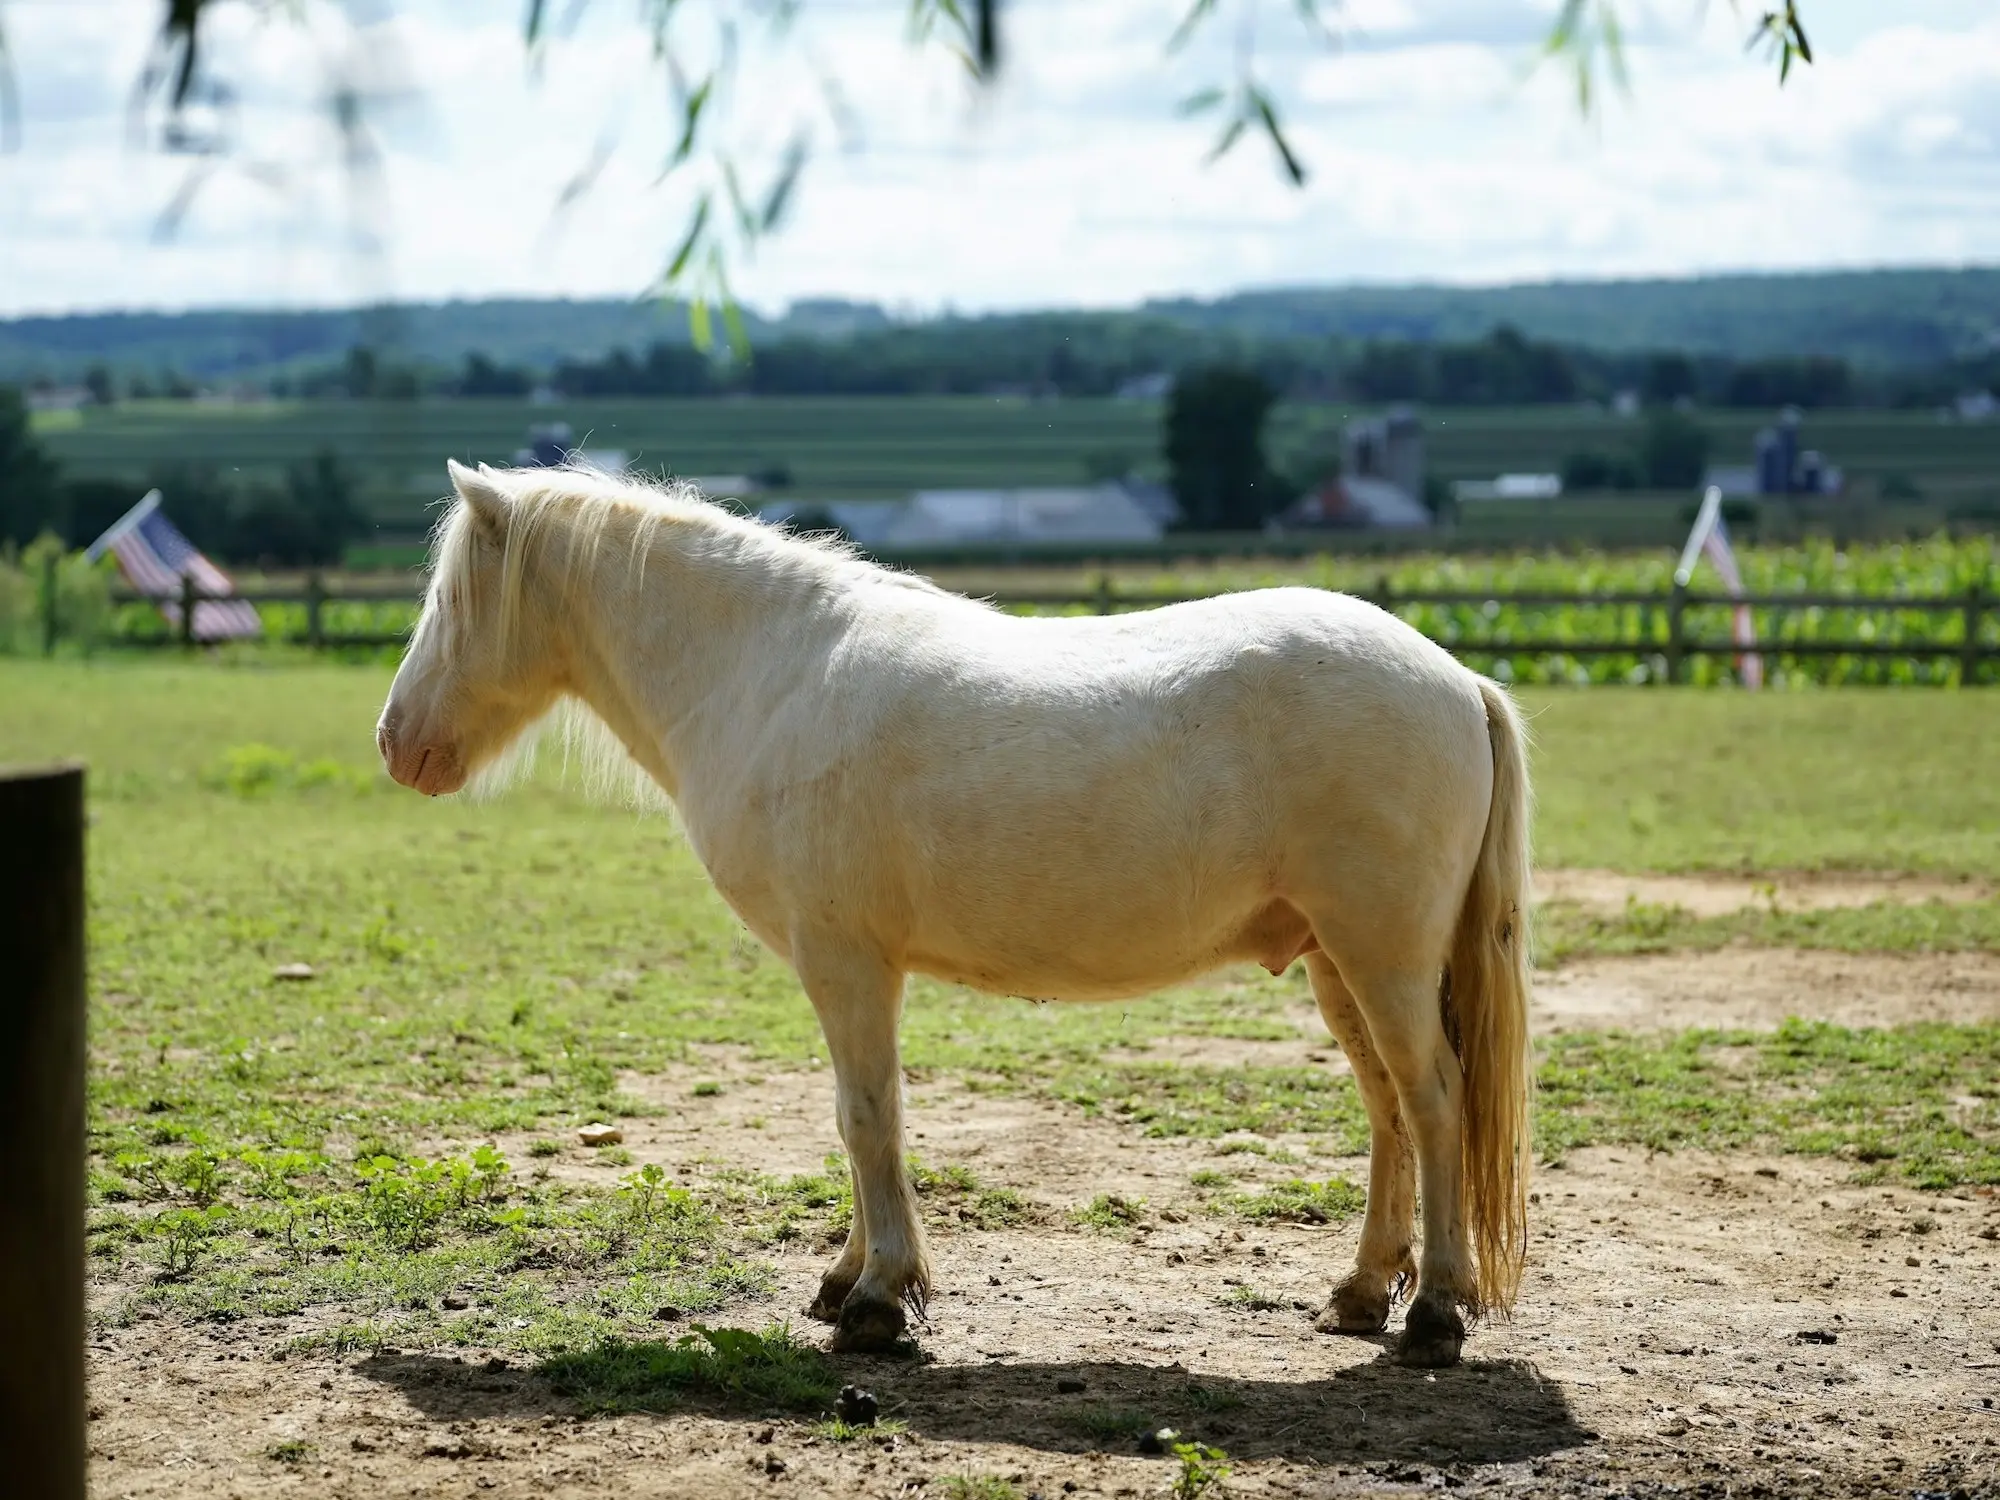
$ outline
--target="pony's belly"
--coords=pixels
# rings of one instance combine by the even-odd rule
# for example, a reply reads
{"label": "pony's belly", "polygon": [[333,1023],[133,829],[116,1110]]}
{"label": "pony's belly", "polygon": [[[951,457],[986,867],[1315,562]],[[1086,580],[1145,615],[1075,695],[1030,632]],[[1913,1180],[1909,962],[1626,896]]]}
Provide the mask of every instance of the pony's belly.
{"label": "pony's belly", "polygon": [[1256,962],[1275,975],[1318,946],[1304,913],[1288,901],[1273,897],[1250,910],[1168,934],[1114,928],[1074,934],[1065,944],[936,942],[914,946],[904,960],[911,970],[986,991],[1034,999],[1090,1001],[1128,998],[1167,987],[1234,962]]}

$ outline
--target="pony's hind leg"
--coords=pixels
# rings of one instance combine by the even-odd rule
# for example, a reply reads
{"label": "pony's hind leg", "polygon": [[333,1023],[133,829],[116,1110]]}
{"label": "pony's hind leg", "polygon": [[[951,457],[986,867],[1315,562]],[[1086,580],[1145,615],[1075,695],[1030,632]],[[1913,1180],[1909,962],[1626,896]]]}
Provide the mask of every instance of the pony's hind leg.
{"label": "pony's hind leg", "polygon": [[906,1331],[905,1303],[921,1312],[928,1298],[930,1282],[923,1232],[904,1159],[902,1078],[897,1043],[903,976],[870,952],[837,941],[814,939],[794,941],[794,965],[819,1017],[834,1067],[838,1124],[849,1155],[855,1191],[855,1224],[846,1250],[823,1282],[818,1305],[838,1303],[835,1350],[880,1351],[893,1347]]}
{"label": "pony's hind leg", "polygon": [[1428,1368],[1456,1363],[1466,1331],[1459,1309],[1480,1309],[1465,1230],[1461,1186],[1463,1089],[1459,1062],[1444,1028],[1440,997],[1441,965],[1341,972],[1351,984],[1371,1039],[1397,1090],[1402,1114],[1414,1138],[1419,1166],[1424,1236],[1417,1295],[1410,1307],[1397,1353],[1402,1362]]}
{"label": "pony's hind leg", "polygon": [[1353,1271],[1334,1288],[1328,1305],[1315,1325],[1325,1333],[1376,1333],[1385,1326],[1395,1291],[1415,1279],[1416,1267],[1412,1253],[1415,1182],[1415,1167],[1409,1135],[1401,1114],[1395,1083],[1376,1050],[1361,1012],[1333,962],[1317,950],[1305,956],[1308,975],[1325,1024],[1346,1055],[1370,1121],[1370,1179],[1365,1216]]}

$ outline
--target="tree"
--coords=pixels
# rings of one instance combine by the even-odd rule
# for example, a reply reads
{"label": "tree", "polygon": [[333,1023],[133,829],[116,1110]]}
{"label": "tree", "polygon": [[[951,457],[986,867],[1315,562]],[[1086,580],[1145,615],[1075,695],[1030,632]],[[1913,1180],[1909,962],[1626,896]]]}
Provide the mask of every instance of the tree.
{"label": "tree", "polygon": [[35,439],[30,425],[28,408],[18,388],[0,385],[0,542],[28,543],[58,522],[57,465]]}
{"label": "tree", "polygon": [[1647,361],[1642,387],[1643,398],[1649,404],[1668,405],[1682,399],[1690,399],[1697,394],[1699,387],[1698,375],[1693,360],[1684,353],[1664,352],[1651,355]]}
{"label": "tree", "polygon": [[1264,429],[1277,392],[1257,373],[1229,366],[1212,366],[1184,373],[1174,385],[1165,414],[1165,454],[1171,483],[1187,529],[1199,531],[1255,530],[1290,498],[1265,458]]}
{"label": "tree", "polygon": [[1674,409],[1657,409],[1649,413],[1639,447],[1639,464],[1648,486],[1658,489],[1688,488],[1700,483],[1706,470],[1710,442],[1708,432],[1693,418]]}
{"label": "tree", "polygon": [[100,407],[109,407],[115,403],[116,394],[112,376],[108,368],[100,363],[92,366],[87,373],[84,383],[90,394],[93,404]]}

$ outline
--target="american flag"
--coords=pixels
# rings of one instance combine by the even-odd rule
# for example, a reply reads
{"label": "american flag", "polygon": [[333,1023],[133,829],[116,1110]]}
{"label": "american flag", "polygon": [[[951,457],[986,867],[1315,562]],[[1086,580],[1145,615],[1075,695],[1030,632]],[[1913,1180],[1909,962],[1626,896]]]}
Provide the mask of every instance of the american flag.
{"label": "american flag", "polygon": [[261,622],[253,604],[232,598],[233,583],[174,526],[161,507],[161,492],[153,489],[86,551],[93,562],[108,551],[114,556],[124,577],[138,593],[152,600],[171,626],[180,629],[183,576],[191,577],[202,598],[195,606],[192,635],[201,642],[261,636]]}
{"label": "american flag", "polygon": [[[1727,533],[1721,510],[1722,491],[1712,485],[1706,492],[1693,529],[1687,541],[1674,577],[1677,584],[1685,589],[1698,558],[1706,557],[1715,567],[1730,595],[1740,597],[1744,592],[1743,582]],[[1757,643],[1753,614],[1747,605],[1738,604],[1733,611],[1732,637],[1737,647],[1746,648],[1736,659],[1739,675],[1746,688],[1755,690],[1763,685],[1763,657],[1753,649]]]}

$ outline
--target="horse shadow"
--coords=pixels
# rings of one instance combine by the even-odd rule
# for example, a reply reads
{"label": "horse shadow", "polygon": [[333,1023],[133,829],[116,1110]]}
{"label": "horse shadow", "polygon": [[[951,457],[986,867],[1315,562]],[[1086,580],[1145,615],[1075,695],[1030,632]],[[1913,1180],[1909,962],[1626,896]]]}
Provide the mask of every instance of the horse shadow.
{"label": "horse shadow", "polygon": [[[1385,1343],[1376,1360],[1298,1379],[1281,1372],[1265,1377],[1220,1376],[1130,1361],[945,1365],[863,1357],[832,1357],[833,1375],[876,1393],[883,1417],[900,1421],[918,1438],[1008,1443],[1052,1454],[1133,1453],[1162,1427],[1173,1428],[1179,1439],[1222,1446],[1236,1459],[1283,1458],[1326,1465],[1420,1464],[1436,1468],[1518,1463],[1585,1446],[1598,1436],[1579,1423],[1562,1389],[1523,1361],[1473,1361],[1430,1373],[1394,1364]],[[515,1368],[500,1360],[470,1365],[448,1355],[381,1352],[361,1362],[357,1372],[397,1389],[431,1420],[450,1421],[577,1415],[591,1406],[553,1365]],[[767,1394],[664,1391],[626,1407],[767,1422],[814,1422],[829,1414],[827,1402],[774,1402]],[[613,1339],[592,1357],[627,1361],[666,1346]]]}

